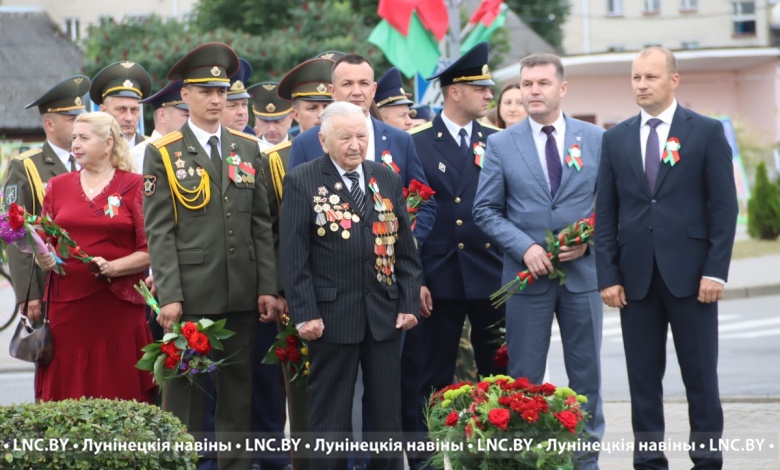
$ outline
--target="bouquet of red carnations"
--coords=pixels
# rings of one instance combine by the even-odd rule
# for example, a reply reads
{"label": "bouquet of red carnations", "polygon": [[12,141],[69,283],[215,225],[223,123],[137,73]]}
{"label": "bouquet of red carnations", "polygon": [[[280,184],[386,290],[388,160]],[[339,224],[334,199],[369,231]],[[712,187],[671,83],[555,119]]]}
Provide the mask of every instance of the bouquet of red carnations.
{"label": "bouquet of red carnations", "polygon": [[[171,332],[164,335],[162,341],[153,343],[141,348],[145,355],[136,363],[136,368],[152,372],[156,383],[161,384],[169,380],[183,377],[193,383],[198,374],[211,373],[218,369],[220,365],[224,364],[225,359],[214,361],[209,357],[212,349],[223,350],[222,340],[233,336],[234,332],[225,328],[226,319],[215,321],[204,318],[196,322],[175,323]],[[135,288],[144,298],[155,314],[159,314],[159,305],[142,280]]]}
{"label": "bouquet of red carnations", "polygon": [[417,212],[420,206],[428,201],[435,193],[435,191],[427,185],[415,179],[412,179],[408,188],[403,188],[403,192],[406,203],[411,229],[414,230],[416,220]]}
{"label": "bouquet of red carnations", "polygon": [[[561,230],[557,237],[548,229],[546,238],[547,248],[547,256],[550,260],[554,269],[552,273],[548,274],[548,279],[559,279],[560,284],[564,284],[566,280],[566,273],[562,263],[559,258],[561,251],[561,246],[571,247],[587,243],[592,244],[592,236],[595,229],[595,213],[588,218],[583,218]],[[533,280],[531,272],[527,269],[517,273],[517,277],[512,280],[490,296],[491,303],[496,308],[508,301],[515,292],[525,289]]]}
{"label": "bouquet of red carnations", "polygon": [[263,364],[274,364],[281,363],[288,373],[287,375],[291,383],[306,381],[309,373],[308,347],[306,341],[302,339],[299,335],[296,327],[290,323],[289,318],[285,317],[282,322],[284,328],[277,335],[275,341],[262,360]]}
{"label": "bouquet of red carnations", "polygon": [[[90,264],[92,257],[84,252],[70,237],[67,232],[54,222],[48,215],[36,216],[28,213],[19,205],[12,203],[7,212],[0,213],[0,240],[4,249],[7,244],[12,244],[24,252],[31,253],[37,258],[40,253],[50,253],[57,262],[57,274],[66,275],[62,266],[63,260],[71,257]],[[98,274],[100,269],[96,267]]]}

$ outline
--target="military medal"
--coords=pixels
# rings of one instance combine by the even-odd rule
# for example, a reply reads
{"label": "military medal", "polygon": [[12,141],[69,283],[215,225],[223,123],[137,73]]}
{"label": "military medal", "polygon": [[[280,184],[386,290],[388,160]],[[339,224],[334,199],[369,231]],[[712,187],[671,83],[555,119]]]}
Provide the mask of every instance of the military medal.
{"label": "military medal", "polygon": [[184,169],[186,163],[185,162],[180,156],[177,156],[177,160],[176,160],[175,164],[178,169]]}
{"label": "military medal", "polygon": [[340,182],[338,182],[334,184],[335,189],[340,191],[341,190],[343,189],[343,184]]}
{"label": "military medal", "polygon": [[186,178],[187,176],[187,172],[183,168],[179,168],[176,172],[175,175],[177,179],[181,180]]}
{"label": "military medal", "polygon": [[199,177],[202,176],[203,172],[203,168],[200,166],[198,166],[195,171],[196,171],[196,173]]}
{"label": "military medal", "polygon": [[195,172],[195,170],[190,166],[187,171],[187,172],[190,177],[194,176]]}
{"label": "military medal", "polygon": [[255,182],[255,169],[248,163],[242,161],[240,156],[233,151],[230,151],[230,156],[226,159],[229,165],[228,168],[228,176],[234,183],[238,184],[245,183],[250,184]]}
{"label": "military medal", "polygon": [[397,232],[399,225],[399,221],[393,211],[393,205],[390,200],[382,197],[374,177],[369,182],[369,187],[373,193],[374,207],[378,213],[377,217],[378,221],[372,223],[372,232],[375,237],[374,253],[376,256],[375,269],[377,272],[377,281],[383,284],[392,285],[395,280],[394,272],[395,254],[394,245],[397,240]]}

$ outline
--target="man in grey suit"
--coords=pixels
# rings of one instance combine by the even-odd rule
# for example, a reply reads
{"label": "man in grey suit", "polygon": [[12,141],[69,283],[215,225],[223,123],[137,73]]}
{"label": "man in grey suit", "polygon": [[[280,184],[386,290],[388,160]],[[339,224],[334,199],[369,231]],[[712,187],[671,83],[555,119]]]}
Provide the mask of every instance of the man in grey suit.
{"label": "man in grey suit", "polygon": [[[575,391],[588,397],[585,409],[591,416],[585,427],[593,439],[600,439],[605,428],[600,391],[600,355],[602,320],[602,306],[597,288],[595,258],[587,245],[561,248],[561,259],[567,274],[565,286],[547,278],[554,268],[546,255],[545,233],[548,228],[556,235],[568,225],[592,214],[603,130],[591,124],[570,118],[561,112],[560,104],[568,89],[559,58],[551,54],[526,57],[521,63],[521,96],[529,117],[511,128],[489,137],[485,162],[475,199],[474,214],[477,224],[498,243],[504,254],[503,282],[514,279],[519,271],[529,269],[535,280],[508,301],[506,313],[506,326],[509,360],[508,373],[514,377],[527,377],[536,384],[543,380],[554,315],[557,319],[560,329],[569,384]],[[597,469],[598,452],[577,455],[576,469]],[[579,152],[581,160],[575,162],[574,158]]]}
{"label": "man in grey suit", "polygon": [[[401,331],[414,327],[418,320],[421,268],[407,216],[400,180],[392,170],[372,161],[365,161],[368,137],[365,110],[351,103],[337,101],[323,112],[319,138],[326,155],[295,168],[286,175],[280,222],[280,259],[291,319],[302,337],[309,342],[310,372],[308,385],[310,433],[330,441],[342,442],[351,437],[350,427],[352,404],[358,365],[362,364],[365,389],[373,415],[373,436],[377,441],[401,440],[400,363]],[[402,469],[401,454],[384,453],[371,460],[369,468]],[[343,470],[346,466],[346,455],[329,456],[319,453],[314,458],[323,457],[313,468]]]}

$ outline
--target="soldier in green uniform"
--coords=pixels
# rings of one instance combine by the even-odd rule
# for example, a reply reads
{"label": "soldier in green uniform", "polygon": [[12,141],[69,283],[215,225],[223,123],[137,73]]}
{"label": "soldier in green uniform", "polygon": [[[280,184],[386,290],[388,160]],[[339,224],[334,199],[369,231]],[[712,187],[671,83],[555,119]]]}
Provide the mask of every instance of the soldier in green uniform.
{"label": "soldier in green uniform", "polygon": [[[231,358],[215,376],[216,400],[215,428],[217,442],[233,444],[218,448],[219,469],[247,469],[245,448],[236,448],[249,434],[252,370],[250,362],[256,321],[273,321],[276,313],[277,276],[267,192],[262,180],[259,150],[253,137],[221,126],[220,121],[225,104],[229,78],[238,68],[238,57],[230,47],[221,43],[209,43],[196,48],[175,64],[168,74],[168,80],[184,80],[181,99],[190,106],[190,119],[180,130],[155,141],[148,146],[144,164],[145,224],[161,311],[157,321],[168,331],[174,322],[196,321],[203,317],[214,320],[227,319],[226,327],[237,334],[224,341],[224,351],[212,351],[215,359]],[[174,379],[164,389],[163,407],[177,416],[197,439],[203,425],[203,389]]]}
{"label": "soldier in green uniform", "polygon": [[[21,154],[10,161],[4,187],[4,196],[6,207],[15,202],[31,214],[40,214],[48,180],[60,174],[77,169],[77,163],[70,152],[74,120],[77,115],[85,112],[83,97],[89,90],[91,81],[86,76],[73,76],[56,85],[28,106],[26,110],[36,105],[41,115],[46,140],[42,147],[33,149]],[[28,314],[33,321],[40,316],[42,294],[45,278],[44,272],[36,267],[35,274],[31,281],[30,274],[33,256],[29,253],[23,253],[15,247],[9,245],[6,251],[16,298],[23,303],[29,286],[30,298]]]}
{"label": "soldier in green uniform", "polygon": [[290,140],[289,132],[292,122],[291,110],[293,104],[288,100],[282,99],[277,93],[278,82],[262,82],[248,88],[248,92],[253,96],[252,110],[255,117],[255,124],[254,129],[259,139],[259,144],[261,151]]}
{"label": "soldier in green uniform", "polygon": [[119,123],[122,133],[132,148],[141,142],[145,141],[147,137],[137,133],[139,122],[142,116],[140,100],[149,96],[151,91],[151,80],[145,69],[139,64],[128,61],[112,63],[100,71],[93,79],[90,91],[90,97],[94,103],[99,105],[99,110],[111,114]]}

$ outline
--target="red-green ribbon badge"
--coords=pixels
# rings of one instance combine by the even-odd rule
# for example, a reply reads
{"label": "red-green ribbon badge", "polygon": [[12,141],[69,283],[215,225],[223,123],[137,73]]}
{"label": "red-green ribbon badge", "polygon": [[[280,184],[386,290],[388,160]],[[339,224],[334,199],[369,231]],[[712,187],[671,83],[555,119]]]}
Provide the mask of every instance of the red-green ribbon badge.
{"label": "red-green ribbon badge", "polygon": [[227,161],[229,163],[228,172],[229,179],[237,184],[246,183],[250,184],[255,182],[255,170],[250,163],[242,161],[240,156],[235,153],[236,152],[231,151]]}
{"label": "red-green ribbon badge", "polygon": [[568,150],[568,154],[565,159],[568,166],[573,167],[578,171],[582,170],[583,162],[581,156],[581,147],[577,144],[573,144]]}
{"label": "red-green ribbon badge", "polygon": [[681,147],[679,139],[675,137],[670,137],[667,141],[665,145],[665,150],[663,160],[663,162],[668,164],[673,167],[680,160],[679,151]]}
{"label": "red-green ribbon badge", "polygon": [[104,214],[112,218],[119,215],[119,208],[121,204],[121,196],[118,194],[113,194],[107,198],[107,203],[104,207]]}
{"label": "red-green ribbon badge", "polygon": [[393,161],[392,156],[389,150],[382,151],[381,158],[382,162],[396,173],[400,173],[400,169]]}
{"label": "red-green ribbon badge", "polygon": [[480,141],[473,144],[473,152],[475,156],[475,164],[481,168],[483,168],[484,162],[485,148],[485,144]]}

